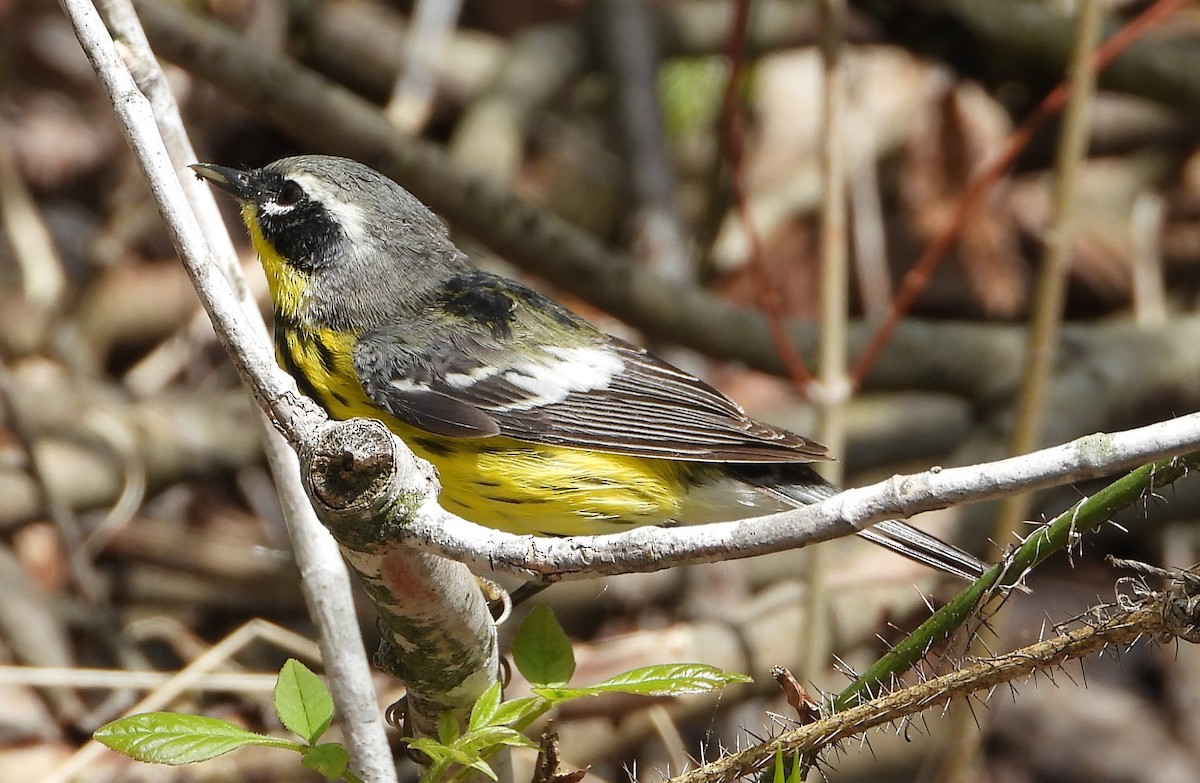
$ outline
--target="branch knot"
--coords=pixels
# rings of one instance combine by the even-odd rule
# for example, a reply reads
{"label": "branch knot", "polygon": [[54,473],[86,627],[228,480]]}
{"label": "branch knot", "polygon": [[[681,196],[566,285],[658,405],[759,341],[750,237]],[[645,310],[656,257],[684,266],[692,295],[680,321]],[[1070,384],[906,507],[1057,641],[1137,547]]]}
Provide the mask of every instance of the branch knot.
{"label": "branch knot", "polygon": [[337,512],[352,513],[372,508],[388,491],[397,468],[397,462],[393,436],[381,422],[368,419],[353,419],[346,422],[331,423],[307,443],[300,456],[305,468],[304,482],[312,499]]}

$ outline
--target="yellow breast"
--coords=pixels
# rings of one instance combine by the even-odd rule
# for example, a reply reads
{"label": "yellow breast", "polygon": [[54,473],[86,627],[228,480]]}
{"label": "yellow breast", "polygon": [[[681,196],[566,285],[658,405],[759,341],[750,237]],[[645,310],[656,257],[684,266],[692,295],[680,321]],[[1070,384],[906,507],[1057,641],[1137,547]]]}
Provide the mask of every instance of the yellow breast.
{"label": "yellow breast", "polygon": [[473,439],[440,437],[406,424],[378,407],[363,391],[351,359],[355,336],[327,329],[305,330],[277,326],[276,342],[279,362],[297,381],[301,391],[323,406],[334,419],[365,417],[381,420],[419,456],[436,466],[443,486],[438,500],[450,512],[481,525],[520,534],[581,535],[611,532],[635,525],[663,523],[677,518],[687,489],[687,467],[674,462],[524,443],[505,437]]}

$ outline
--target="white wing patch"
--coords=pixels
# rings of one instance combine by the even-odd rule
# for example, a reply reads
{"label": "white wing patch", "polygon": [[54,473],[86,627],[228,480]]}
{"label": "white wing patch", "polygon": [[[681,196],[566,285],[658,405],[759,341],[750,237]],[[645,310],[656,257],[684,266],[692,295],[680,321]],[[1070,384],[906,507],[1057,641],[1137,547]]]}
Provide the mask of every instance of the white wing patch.
{"label": "white wing patch", "polygon": [[605,388],[624,367],[624,361],[614,352],[601,347],[551,347],[544,349],[553,359],[527,362],[504,372],[502,379],[532,396],[505,406],[512,410],[525,410],[560,402],[573,392],[585,392]]}
{"label": "white wing patch", "polygon": [[497,366],[479,366],[465,373],[447,373],[444,377],[444,381],[450,386],[456,389],[466,389],[482,380],[489,378],[501,372],[504,368]]}
{"label": "white wing patch", "polygon": [[425,383],[402,377],[396,377],[389,380],[389,385],[401,392],[408,392],[417,391],[422,392],[431,391],[430,387]]}
{"label": "white wing patch", "polygon": [[[560,402],[575,392],[584,392],[606,388],[624,368],[624,360],[614,352],[597,347],[551,347],[544,348],[541,356],[507,368],[500,366],[477,366],[466,372],[446,373],[440,380],[451,389],[442,391],[456,397],[454,391],[465,392],[494,378],[523,394],[505,393],[506,400],[499,406],[508,411],[528,410]],[[425,381],[402,377],[393,377],[388,384],[401,393],[437,391],[437,387]],[[489,409],[489,404],[477,401],[472,403]]]}

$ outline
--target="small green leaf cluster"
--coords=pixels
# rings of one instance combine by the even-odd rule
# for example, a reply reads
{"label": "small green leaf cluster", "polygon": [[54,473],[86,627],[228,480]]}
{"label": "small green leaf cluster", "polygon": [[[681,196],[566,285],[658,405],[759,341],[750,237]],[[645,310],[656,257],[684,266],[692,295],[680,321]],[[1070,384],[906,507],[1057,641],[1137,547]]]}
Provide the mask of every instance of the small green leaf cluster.
{"label": "small green leaf cluster", "polygon": [[[440,719],[437,738],[426,737],[408,740],[408,745],[431,760],[421,783],[433,783],[460,778],[473,769],[493,779],[497,777],[486,759],[502,746],[534,746],[521,732],[553,707],[575,699],[609,693],[672,696],[709,692],[733,683],[748,682],[750,678],[699,664],[670,664],[637,668],[591,686],[570,686],[576,665],[569,639],[548,609],[536,606],[518,630],[513,643],[513,661],[531,685],[531,695],[504,701],[498,681],[485,691],[473,707],[465,731],[449,712]],[[363,783],[349,768],[349,753],[340,743],[318,743],[333,719],[333,701],[322,680],[293,658],[280,671],[274,694],[275,708],[283,725],[303,741],[297,742],[251,732],[229,722],[211,717],[161,712],[132,715],[104,725],[94,733],[95,739],[108,747],[142,762],[178,765],[204,761],[248,745],[276,747],[300,752],[302,764],[331,780]]]}
{"label": "small green leaf cluster", "polygon": [[575,699],[609,693],[621,693],[651,696],[675,696],[715,691],[729,684],[750,681],[749,677],[700,664],[664,664],[634,669],[590,686],[569,686],[576,665],[570,641],[550,611],[545,606],[536,606],[515,634],[511,651],[515,665],[531,686],[531,695],[505,701],[501,701],[501,686],[496,682],[478,699],[472,710],[465,733],[451,716],[443,716],[438,739],[422,738],[409,741],[410,747],[425,754],[433,761],[422,778],[422,783],[438,783],[446,778],[452,766],[479,771],[495,780],[496,776],[486,759],[502,746],[534,746],[521,732],[537,719],[556,706]]}
{"label": "small green leaf cluster", "polygon": [[93,735],[96,740],[108,747],[142,762],[176,765],[188,764],[210,759],[242,747],[253,745],[282,748],[300,753],[302,764],[331,780],[343,780],[347,783],[363,783],[349,768],[349,753],[340,743],[317,744],[333,719],[333,703],[329,692],[320,678],[295,659],[289,659],[281,669],[274,692],[274,704],[282,724],[303,741],[297,742],[251,732],[227,721],[211,717],[163,712],[143,713],[122,718],[100,727]]}

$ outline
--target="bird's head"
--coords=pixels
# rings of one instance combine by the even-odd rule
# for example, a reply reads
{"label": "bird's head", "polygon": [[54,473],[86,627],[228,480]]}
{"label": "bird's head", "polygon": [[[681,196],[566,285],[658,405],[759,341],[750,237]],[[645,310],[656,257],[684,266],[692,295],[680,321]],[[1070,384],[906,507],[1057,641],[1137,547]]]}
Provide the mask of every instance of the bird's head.
{"label": "bird's head", "polygon": [[[448,240],[445,225],[410,193],[375,170],[350,159],[329,156],[307,155],[281,159],[260,168],[245,170],[205,163],[191,165],[196,174],[239,200],[242,216],[268,278],[277,312],[292,315],[315,308],[328,319],[340,320],[350,308],[359,319],[384,317],[393,302],[408,300],[466,266],[465,256]],[[403,290],[404,297],[386,296]]]}

